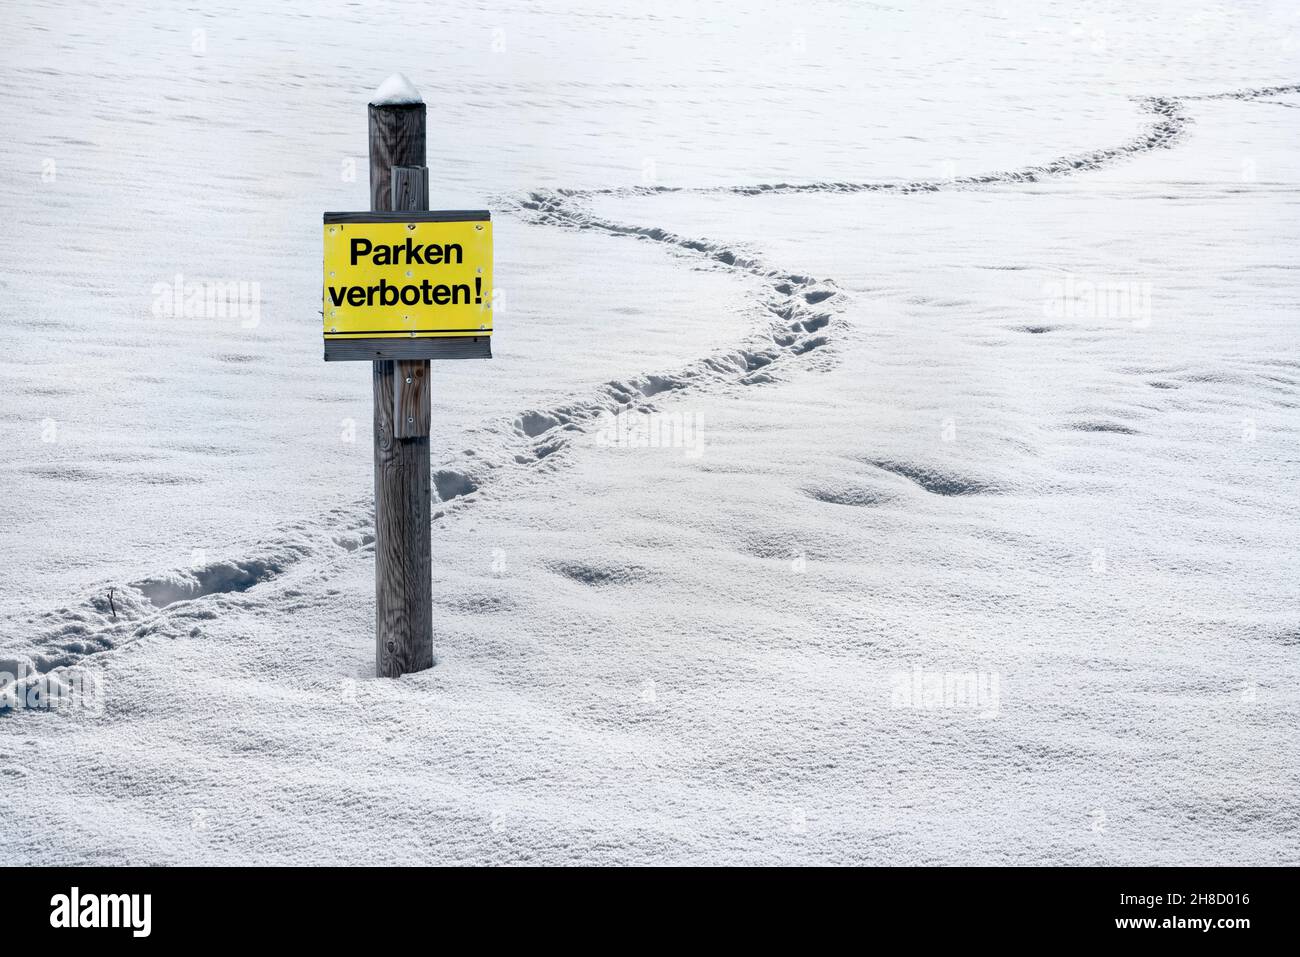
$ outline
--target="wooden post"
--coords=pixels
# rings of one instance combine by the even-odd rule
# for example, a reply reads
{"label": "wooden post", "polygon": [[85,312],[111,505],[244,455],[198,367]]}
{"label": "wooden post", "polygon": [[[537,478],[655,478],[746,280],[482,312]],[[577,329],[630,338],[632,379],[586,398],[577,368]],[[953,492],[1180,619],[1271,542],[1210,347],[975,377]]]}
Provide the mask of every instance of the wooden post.
{"label": "wooden post", "polygon": [[[429,360],[385,360],[373,362],[375,494],[376,664],[378,677],[393,677],[433,666],[431,587],[431,501]],[[421,101],[369,105],[369,139],[371,211],[428,210],[426,155],[426,107]]]}

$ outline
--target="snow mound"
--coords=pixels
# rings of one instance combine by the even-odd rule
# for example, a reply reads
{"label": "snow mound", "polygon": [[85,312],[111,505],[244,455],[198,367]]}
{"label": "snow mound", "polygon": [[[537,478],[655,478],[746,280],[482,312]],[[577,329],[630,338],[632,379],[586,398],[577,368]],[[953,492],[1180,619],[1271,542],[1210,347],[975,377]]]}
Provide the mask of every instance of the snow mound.
{"label": "snow mound", "polygon": [[423,100],[418,91],[407,77],[400,73],[394,73],[387,78],[376,90],[370,100],[370,105],[381,106],[412,104],[422,104]]}

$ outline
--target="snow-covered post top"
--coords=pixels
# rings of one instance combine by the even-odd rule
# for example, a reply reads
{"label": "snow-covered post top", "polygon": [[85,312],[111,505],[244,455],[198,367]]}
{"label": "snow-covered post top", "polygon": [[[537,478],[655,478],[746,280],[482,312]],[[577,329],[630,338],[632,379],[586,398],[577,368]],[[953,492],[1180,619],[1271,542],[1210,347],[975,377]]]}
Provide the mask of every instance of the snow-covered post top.
{"label": "snow-covered post top", "polygon": [[375,91],[368,104],[372,106],[397,106],[423,104],[423,100],[418,91],[407,77],[400,73],[394,73],[387,78]]}
{"label": "snow-covered post top", "polygon": [[396,73],[387,78],[375,91],[369,103],[369,138],[371,210],[388,211],[392,210],[390,193],[391,169],[396,166],[425,166],[426,108],[418,91],[404,75]]}

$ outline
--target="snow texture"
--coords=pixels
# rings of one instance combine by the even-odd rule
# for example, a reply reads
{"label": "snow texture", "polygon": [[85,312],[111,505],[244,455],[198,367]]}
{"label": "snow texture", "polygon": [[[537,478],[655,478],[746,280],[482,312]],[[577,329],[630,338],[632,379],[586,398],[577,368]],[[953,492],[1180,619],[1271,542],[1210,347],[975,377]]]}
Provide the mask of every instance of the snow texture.
{"label": "snow texture", "polygon": [[[1296,14],[1289,3],[1188,12],[1184,4],[943,2],[923,10],[816,2],[795,21],[780,3],[631,5],[616,16],[594,0],[496,11],[414,8],[401,31],[343,2],[301,13],[241,2],[204,27],[146,6],[80,14],[81,32],[67,35],[65,4],[46,0],[12,23],[2,156],[34,179],[0,198],[5,392],[0,637],[0,802],[4,863],[1295,864],[1300,860],[1299,410]],[[394,681],[373,678],[373,537],[369,368],[320,362],[318,212],[365,205],[365,92],[345,77],[381,75],[391,62],[427,63],[434,206],[494,209],[499,283],[495,359],[434,368],[434,669]],[[168,315],[176,277],[259,284],[258,316]],[[42,38],[54,29],[71,48],[52,66]]]}

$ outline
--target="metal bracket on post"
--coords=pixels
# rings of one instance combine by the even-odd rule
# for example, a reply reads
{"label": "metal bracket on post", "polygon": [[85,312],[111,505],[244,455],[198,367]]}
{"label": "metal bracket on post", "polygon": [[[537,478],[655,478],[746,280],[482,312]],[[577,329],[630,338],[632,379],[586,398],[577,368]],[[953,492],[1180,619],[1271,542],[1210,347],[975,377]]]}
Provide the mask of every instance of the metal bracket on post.
{"label": "metal bracket on post", "polygon": [[396,166],[391,168],[391,210],[396,211],[425,211],[429,210],[428,168],[424,166]]}
{"label": "metal bracket on post", "polygon": [[[429,360],[396,360],[393,381],[394,437],[399,439],[429,436],[431,426],[431,399],[429,385]],[[391,170],[390,191],[391,207],[393,211],[427,211],[429,207],[428,170],[426,166],[393,166]]]}

